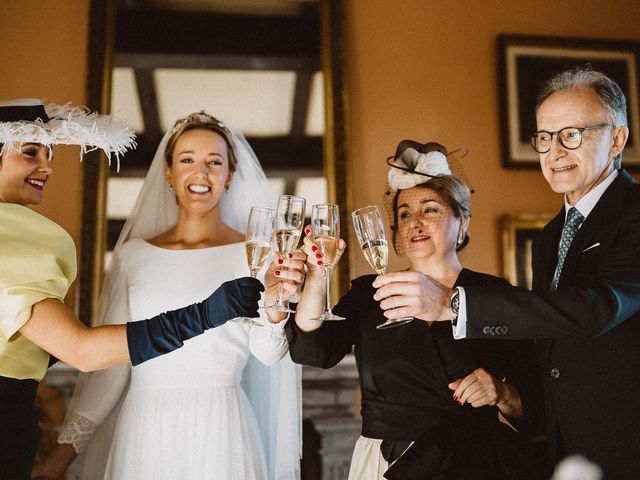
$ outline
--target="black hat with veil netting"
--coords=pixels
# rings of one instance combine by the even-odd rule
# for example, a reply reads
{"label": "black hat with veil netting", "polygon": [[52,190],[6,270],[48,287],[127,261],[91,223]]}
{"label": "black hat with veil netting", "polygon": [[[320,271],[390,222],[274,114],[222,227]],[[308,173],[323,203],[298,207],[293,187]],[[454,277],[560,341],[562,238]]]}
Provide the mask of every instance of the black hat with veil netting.
{"label": "black hat with veil netting", "polygon": [[[466,148],[457,149],[449,152],[445,146],[437,142],[422,143],[411,140],[402,140],[397,146],[395,155],[387,158],[389,168],[387,180],[383,197],[383,204],[387,213],[390,227],[393,233],[393,244],[399,254],[404,253],[402,248],[399,249],[396,240],[396,203],[399,191],[410,189],[417,186],[428,184],[438,191],[446,191],[446,198],[450,200],[451,206],[460,216],[470,216],[469,203],[469,195],[473,190],[464,171],[460,160],[465,157],[468,152]],[[459,247],[464,247],[468,241],[468,237],[465,232]]]}

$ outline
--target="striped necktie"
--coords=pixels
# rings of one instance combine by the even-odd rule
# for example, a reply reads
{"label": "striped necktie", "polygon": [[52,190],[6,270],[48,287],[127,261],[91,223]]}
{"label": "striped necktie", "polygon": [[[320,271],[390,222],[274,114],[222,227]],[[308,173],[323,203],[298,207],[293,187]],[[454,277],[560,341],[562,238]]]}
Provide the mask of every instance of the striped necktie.
{"label": "striped necktie", "polygon": [[583,216],[575,207],[571,207],[568,212],[566,221],[563,228],[561,240],[558,252],[558,260],[552,283],[552,290],[556,290],[559,282],[560,276],[568,250],[581,224],[584,220]]}

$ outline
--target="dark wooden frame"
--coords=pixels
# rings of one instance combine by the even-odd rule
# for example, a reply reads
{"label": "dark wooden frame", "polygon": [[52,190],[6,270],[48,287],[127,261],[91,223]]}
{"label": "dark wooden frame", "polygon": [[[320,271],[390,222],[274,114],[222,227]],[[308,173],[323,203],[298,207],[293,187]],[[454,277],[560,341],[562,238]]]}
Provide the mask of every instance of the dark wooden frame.
{"label": "dark wooden frame", "polygon": [[543,83],[555,73],[571,67],[589,63],[596,70],[602,71],[618,82],[627,97],[630,136],[623,158],[623,166],[633,168],[640,168],[640,104],[639,100],[640,82],[640,42],[590,39],[501,35],[498,39],[498,76],[502,149],[502,165],[507,168],[539,168],[538,154],[530,147],[530,135],[536,130],[535,117],[535,103],[538,92]]}
{"label": "dark wooden frame", "polygon": [[531,245],[534,238],[553,217],[553,214],[516,213],[503,216],[501,222],[502,251],[503,267],[503,277],[509,281],[512,285],[521,286],[532,289]]}

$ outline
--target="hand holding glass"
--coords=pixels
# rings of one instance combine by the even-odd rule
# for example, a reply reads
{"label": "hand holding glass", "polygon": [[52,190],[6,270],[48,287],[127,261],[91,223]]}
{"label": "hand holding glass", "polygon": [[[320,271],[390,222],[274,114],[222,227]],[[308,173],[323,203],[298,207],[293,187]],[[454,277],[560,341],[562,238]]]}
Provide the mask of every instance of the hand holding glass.
{"label": "hand holding glass", "polygon": [[[281,195],[278,201],[275,217],[275,224],[273,238],[273,242],[278,253],[282,258],[286,258],[298,245],[301,235],[306,211],[305,206],[306,202],[303,197],[288,195]],[[281,284],[276,304],[265,308],[273,309],[282,312],[295,312],[283,304],[282,295],[282,286]]]}
{"label": "hand holding glass", "polygon": [[[377,206],[369,206],[358,209],[352,213],[352,218],[356,234],[361,248],[368,262],[378,275],[383,275],[386,270],[388,262],[388,244],[386,238],[382,216]],[[382,329],[401,325],[412,321],[414,317],[404,317],[396,319],[389,319],[375,328]]]}
{"label": "hand holding glass", "polygon": [[311,223],[314,237],[314,242],[319,246],[319,252],[323,257],[323,265],[325,277],[325,304],[323,313],[320,317],[312,319],[321,321],[332,320],[345,320],[345,318],[332,313],[330,306],[330,279],[334,269],[339,237],[340,233],[339,228],[339,210],[337,205],[331,204],[321,204],[313,206],[312,211]]}

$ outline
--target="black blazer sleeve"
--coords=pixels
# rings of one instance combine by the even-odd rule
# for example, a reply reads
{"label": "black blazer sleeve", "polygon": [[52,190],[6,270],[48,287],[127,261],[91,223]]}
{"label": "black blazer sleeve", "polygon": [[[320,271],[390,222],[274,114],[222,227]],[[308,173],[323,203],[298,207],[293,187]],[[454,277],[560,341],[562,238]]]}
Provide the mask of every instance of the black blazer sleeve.
{"label": "black blazer sleeve", "polygon": [[304,332],[298,328],[293,318],[289,320],[285,328],[289,344],[289,349],[292,360],[296,363],[323,368],[331,368],[341,361],[345,355],[351,352],[356,341],[359,315],[364,309],[366,300],[372,301],[373,291],[371,284],[375,277],[369,275],[353,280],[351,288],[339,301],[333,310],[336,314],[346,317],[345,321],[325,321],[319,329],[309,332]]}
{"label": "black blazer sleeve", "polygon": [[467,316],[467,337],[535,338],[592,337],[599,336],[640,313],[640,188],[625,172],[621,172],[604,194],[583,224],[569,250],[558,289],[551,292],[548,287],[555,263],[558,236],[554,235],[551,224],[534,244],[534,293],[524,288],[506,286],[476,287],[465,288]]}

